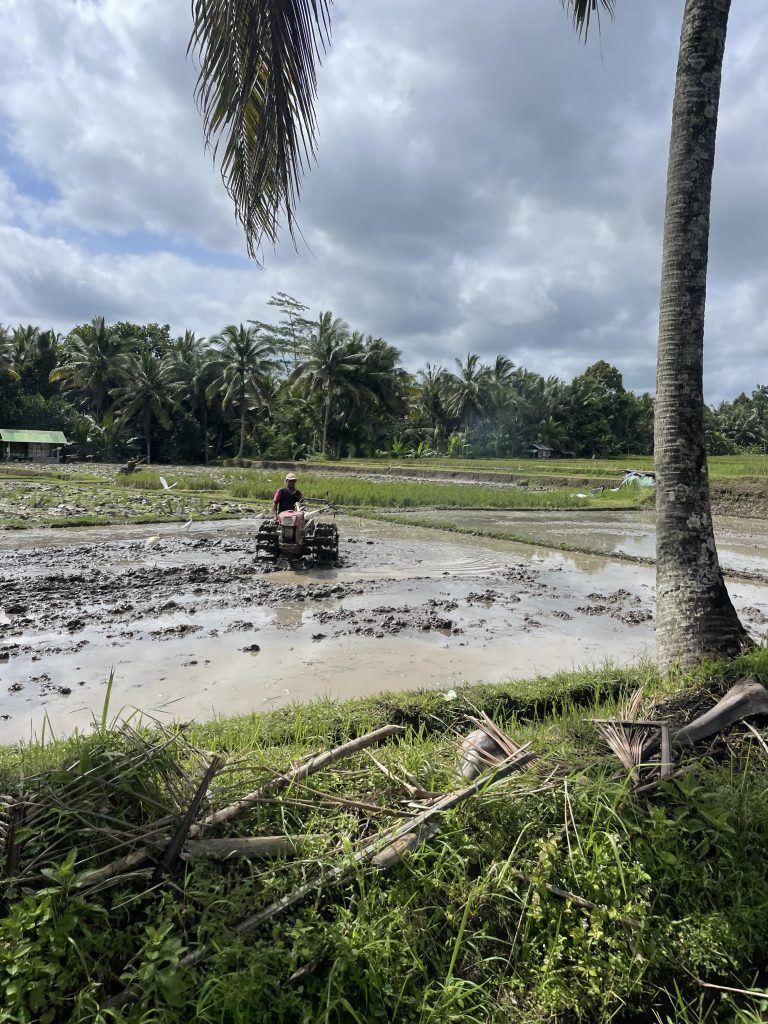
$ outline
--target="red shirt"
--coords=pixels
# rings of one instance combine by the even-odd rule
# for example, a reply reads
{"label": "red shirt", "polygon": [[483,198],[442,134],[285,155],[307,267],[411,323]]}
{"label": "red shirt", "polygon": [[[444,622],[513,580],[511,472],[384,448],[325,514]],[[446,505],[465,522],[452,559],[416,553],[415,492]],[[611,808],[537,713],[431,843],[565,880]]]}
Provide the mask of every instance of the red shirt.
{"label": "red shirt", "polygon": [[273,502],[278,505],[278,514],[287,511],[293,511],[296,503],[303,501],[303,495],[296,487],[292,491],[284,487],[278,489],[274,494]]}

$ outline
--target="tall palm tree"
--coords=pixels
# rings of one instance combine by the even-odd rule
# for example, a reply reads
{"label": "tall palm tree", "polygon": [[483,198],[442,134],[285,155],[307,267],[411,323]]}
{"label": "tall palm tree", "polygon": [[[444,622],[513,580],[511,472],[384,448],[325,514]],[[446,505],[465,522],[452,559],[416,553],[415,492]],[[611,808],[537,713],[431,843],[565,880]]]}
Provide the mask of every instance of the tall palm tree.
{"label": "tall palm tree", "polygon": [[494,363],[490,370],[493,401],[497,409],[503,408],[505,404],[508,393],[514,382],[515,376],[515,365],[509,358],[503,355],[497,355]]}
{"label": "tall palm tree", "polygon": [[115,383],[120,370],[120,359],[133,339],[127,339],[108,330],[103,317],[95,317],[84,334],[71,334],[68,339],[68,351],[61,365],[50,371],[51,382],[60,382],[63,389],[82,391],[88,407],[97,420],[101,417],[111,388]]}
{"label": "tall palm tree", "polygon": [[248,417],[250,412],[264,405],[264,382],[275,369],[272,343],[261,334],[255,325],[249,326],[230,324],[211,340],[215,349],[212,361],[215,377],[205,390],[208,398],[218,396],[225,412],[234,407],[238,410],[240,422],[240,438],[237,458],[243,457]]}
{"label": "tall palm tree", "polygon": [[203,444],[203,456],[205,465],[209,462],[208,421],[209,398],[207,392],[216,374],[216,368],[211,347],[207,344],[205,338],[198,338],[193,331],[186,330],[184,336],[176,339],[172,344],[170,355],[175,379],[178,385],[178,395],[181,400],[188,401],[199,417]]}
{"label": "tall palm tree", "polygon": [[[654,437],[657,482],[656,547],[656,637],[660,667],[668,671],[676,662],[687,668],[705,657],[732,656],[751,643],[726,590],[716,550],[711,512],[705,441],[703,383],[703,346],[712,181],[724,48],[731,0],[685,0],[674,96],[668,167],[662,262]],[[577,27],[586,33],[593,4],[589,0],[568,0]],[[604,10],[613,11],[613,0],[601,0]]]}
{"label": "tall palm tree", "polygon": [[17,375],[21,376],[24,370],[36,357],[38,350],[38,344],[41,332],[39,327],[30,324],[25,326],[20,325],[11,332],[7,346],[7,350],[13,369]]}
{"label": "tall palm tree", "polygon": [[343,392],[353,390],[352,383],[365,359],[365,353],[358,347],[355,351],[351,346],[351,338],[349,326],[343,319],[333,317],[329,310],[320,314],[315,332],[308,344],[290,380],[299,393],[320,392],[323,396],[323,411],[321,453],[326,455],[329,420],[336,398]]}
{"label": "tall palm tree", "polygon": [[141,426],[145,441],[147,462],[151,462],[151,436],[153,419],[166,429],[170,427],[169,411],[176,406],[175,392],[176,388],[173,362],[167,357],[160,359],[146,348],[142,347],[136,351],[127,353],[121,357],[119,373],[120,384],[109,391],[114,399],[114,411],[119,414],[120,423],[127,423],[136,419]]}
{"label": "tall palm tree", "polygon": [[364,361],[362,367],[362,378],[366,388],[373,398],[380,412],[392,416],[403,416],[407,411],[407,392],[411,378],[401,364],[402,355],[399,349],[380,338],[374,338],[369,335],[364,342]]}

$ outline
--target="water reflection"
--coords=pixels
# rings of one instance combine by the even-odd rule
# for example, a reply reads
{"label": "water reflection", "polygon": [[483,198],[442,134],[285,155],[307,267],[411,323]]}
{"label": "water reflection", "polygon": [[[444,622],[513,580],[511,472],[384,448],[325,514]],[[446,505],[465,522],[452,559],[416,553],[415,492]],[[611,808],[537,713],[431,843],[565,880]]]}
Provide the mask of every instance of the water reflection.
{"label": "water reflection", "polygon": [[285,607],[278,607],[274,609],[273,625],[283,627],[296,627],[302,625],[303,619],[303,609],[300,607],[294,607],[287,606]]}

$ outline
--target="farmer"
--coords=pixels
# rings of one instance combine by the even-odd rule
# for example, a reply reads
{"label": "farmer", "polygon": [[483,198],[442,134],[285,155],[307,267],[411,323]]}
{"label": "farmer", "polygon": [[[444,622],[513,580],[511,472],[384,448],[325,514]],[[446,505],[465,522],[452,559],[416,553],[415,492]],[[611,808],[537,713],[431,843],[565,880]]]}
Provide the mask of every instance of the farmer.
{"label": "farmer", "polygon": [[296,486],[296,475],[290,471],[285,478],[285,487],[278,489],[274,496],[274,517],[276,521],[280,513],[286,511],[293,511],[296,504],[303,501],[303,496]]}

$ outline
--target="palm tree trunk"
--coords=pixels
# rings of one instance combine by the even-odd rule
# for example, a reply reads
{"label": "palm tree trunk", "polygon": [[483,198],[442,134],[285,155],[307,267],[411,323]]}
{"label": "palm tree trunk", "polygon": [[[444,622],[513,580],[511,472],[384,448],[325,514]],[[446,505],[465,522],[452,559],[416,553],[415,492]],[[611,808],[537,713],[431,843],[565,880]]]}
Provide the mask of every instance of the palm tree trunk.
{"label": "palm tree trunk", "polygon": [[703,348],[711,189],[723,53],[731,0],[686,0],[684,12],[672,119],[663,246],[655,419],[655,460],[657,476],[657,646],[660,668],[666,672],[677,663],[686,669],[707,657],[733,656],[749,641],[729,598],[718,561],[712,524],[704,437]]}
{"label": "palm tree trunk", "polygon": [[326,395],[324,415],[323,426],[321,450],[321,454],[325,455],[326,453],[327,432],[331,402],[331,390],[329,386]]}
{"label": "palm tree trunk", "polygon": [[209,461],[208,429],[207,416],[207,406],[204,398],[200,403],[201,425],[203,436],[204,465],[208,465]]}
{"label": "palm tree trunk", "polygon": [[147,465],[151,465],[151,412],[148,407],[144,413],[144,428],[146,448]]}
{"label": "palm tree trunk", "polygon": [[237,458],[242,458],[244,450],[246,419],[246,406],[245,397],[241,401],[240,443]]}

